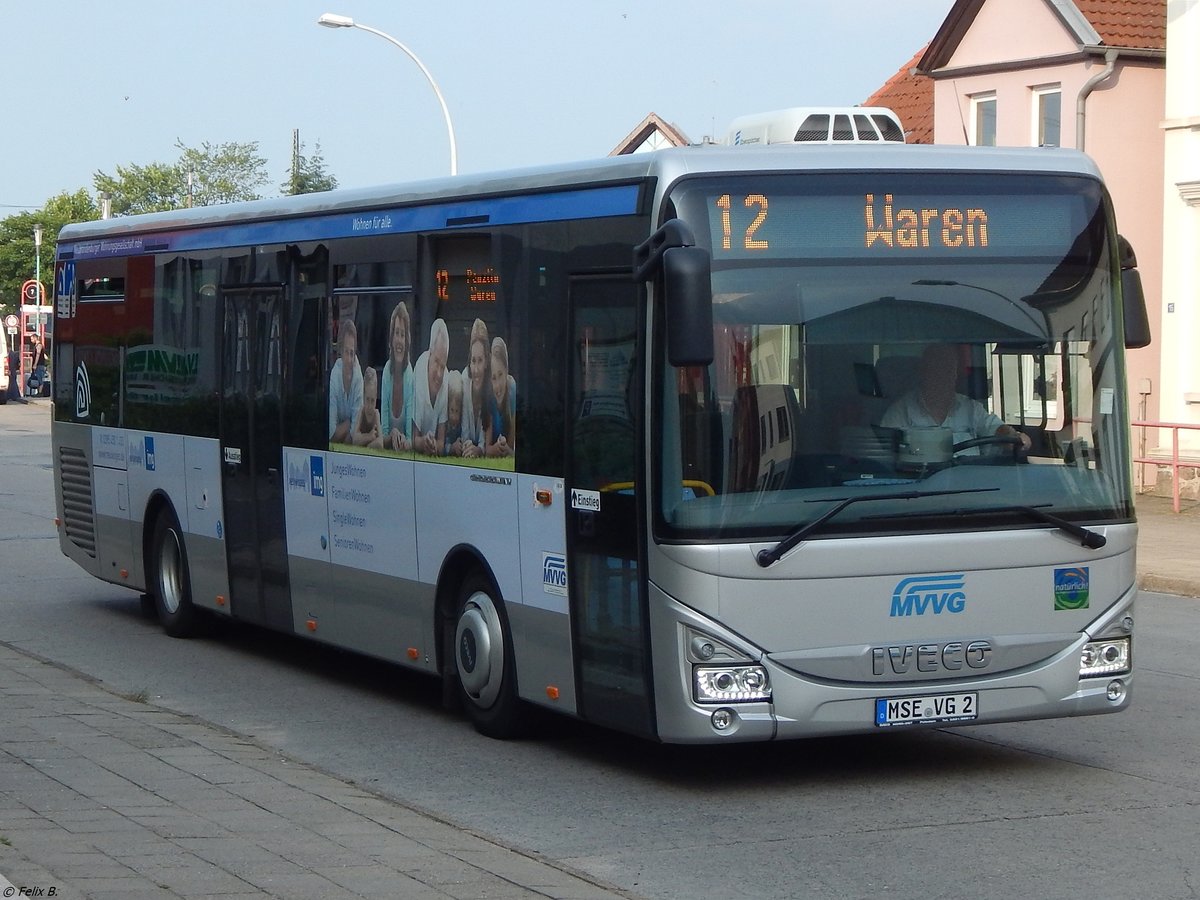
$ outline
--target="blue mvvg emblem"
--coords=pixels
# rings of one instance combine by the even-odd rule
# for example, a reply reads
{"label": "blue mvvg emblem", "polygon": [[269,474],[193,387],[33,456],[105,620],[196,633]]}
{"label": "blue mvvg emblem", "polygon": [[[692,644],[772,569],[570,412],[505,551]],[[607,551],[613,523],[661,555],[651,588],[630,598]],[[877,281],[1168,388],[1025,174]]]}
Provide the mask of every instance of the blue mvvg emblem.
{"label": "blue mvvg emblem", "polygon": [[324,497],[323,457],[313,454],[310,458],[310,491],[313,496]]}
{"label": "blue mvvg emblem", "polygon": [[567,596],[567,574],[565,557],[561,554],[543,553],[543,590],[547,593],[563,596]]}
{"label": "blue mvvg emblem", "polygon": [[156,466],[155,457],[155,452],[154,437],[146,435],[144,439],[145,467],[146,471],[154,471]]}
{"label": "blue mvvg emblem", "polygon": [[893,591],[890,616],[895,617],[921,616],[926,614],[959,613],[964,612],[966,599],[964,573],[907,577],[898,583]]}

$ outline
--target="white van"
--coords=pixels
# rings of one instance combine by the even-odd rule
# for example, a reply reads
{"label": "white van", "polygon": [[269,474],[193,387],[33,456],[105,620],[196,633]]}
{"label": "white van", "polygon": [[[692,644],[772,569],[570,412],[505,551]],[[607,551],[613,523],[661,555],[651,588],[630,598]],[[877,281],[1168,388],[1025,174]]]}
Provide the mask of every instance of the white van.
{"label": "white van", "polygon": [[797,107],[739,117],[731,123],[724,144],[731,146],[801,142],[904,142],[904,131],[899,119],[892,110],[882,107]]}

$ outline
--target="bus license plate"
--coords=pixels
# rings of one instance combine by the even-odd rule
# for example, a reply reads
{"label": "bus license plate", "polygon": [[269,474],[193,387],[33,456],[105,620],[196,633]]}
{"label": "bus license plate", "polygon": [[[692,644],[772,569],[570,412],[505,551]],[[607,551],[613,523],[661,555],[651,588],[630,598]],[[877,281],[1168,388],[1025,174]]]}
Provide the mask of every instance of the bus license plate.
{"label": "bus license plate", "polygon": [[977,693],[963,693],[897,698],[882,698],[876,700],[876,726],[889,727],[948,722],[959,722],[973,720],[977,715]]}

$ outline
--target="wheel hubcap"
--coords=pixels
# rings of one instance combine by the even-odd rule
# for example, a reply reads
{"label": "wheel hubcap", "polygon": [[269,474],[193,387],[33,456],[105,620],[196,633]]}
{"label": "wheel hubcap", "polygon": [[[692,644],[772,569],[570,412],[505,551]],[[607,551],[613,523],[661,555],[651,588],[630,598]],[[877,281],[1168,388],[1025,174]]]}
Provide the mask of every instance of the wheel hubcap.
{"label": "wheel hubcap", "polygon": [[159,589],[162,602],[167,613],[174,614],[180,609],[183,588],[182,581],[181,551],[176,533],[168,531],[163,542],[160,555]]}
{"label": "wheel hubcap", "polygon": [[456,630],[456,661],[460,682],[466,694],[481,707],[490,707],[498,696],[504,671],[503,635],[498,612],[489,596],[482,592],[475,592],[465,603],[459,617]]}

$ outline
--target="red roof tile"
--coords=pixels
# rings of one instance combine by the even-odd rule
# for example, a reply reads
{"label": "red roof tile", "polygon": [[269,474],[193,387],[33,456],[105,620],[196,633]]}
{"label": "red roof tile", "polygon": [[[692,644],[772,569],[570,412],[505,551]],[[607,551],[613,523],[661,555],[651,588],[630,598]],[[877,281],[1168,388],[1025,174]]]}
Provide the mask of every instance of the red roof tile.
{"label": "red roof tile", "polygon": [[864,102],[863,106],[882,106],[892,109],[898,116],[904,128],[907,143],[930,144],[934,142],[934,88],[932,79],[916,72],[915,68],[925,51],[924,46],[890,78],[883,86]]}
{"label": "red roof tile", "polygon": [[1166,49],[1166,0],[1074,0],[1075,4],[1108,46],[1148,49]]}

